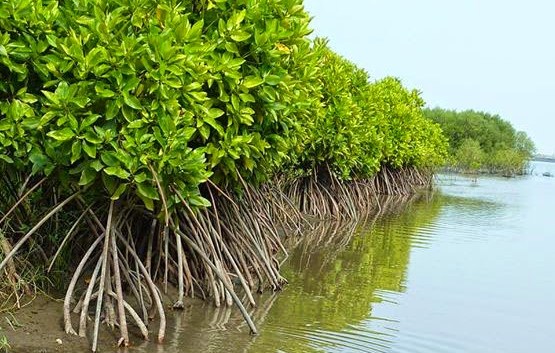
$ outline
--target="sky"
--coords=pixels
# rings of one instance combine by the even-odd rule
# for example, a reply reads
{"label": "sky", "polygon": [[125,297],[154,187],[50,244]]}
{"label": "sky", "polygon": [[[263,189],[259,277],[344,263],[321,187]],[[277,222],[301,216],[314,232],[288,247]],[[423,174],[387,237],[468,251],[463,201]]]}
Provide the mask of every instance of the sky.
{"label": "sky", "polygon": [[434,0],[411,1],[407,0],[304,0],[304,6],[313,18],[312,27],[316,36],[328,38],[334,50],[369,72],[372,79],[393,76],[400,78],[406,87],[419,89],[428,106],[459,110],[472,109],[497,114],[511,122],[516,129],[525,131],[535,143],[539,153],[555,155],[555,27],[555,2],[546,0],[460,0],[456,1]]}

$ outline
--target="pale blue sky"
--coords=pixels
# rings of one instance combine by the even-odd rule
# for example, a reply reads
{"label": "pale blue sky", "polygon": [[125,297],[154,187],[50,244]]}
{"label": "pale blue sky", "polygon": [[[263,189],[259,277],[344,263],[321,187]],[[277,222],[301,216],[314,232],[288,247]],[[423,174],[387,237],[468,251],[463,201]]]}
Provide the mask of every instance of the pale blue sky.
{"label": "pale blue sky", "polygon": [[555,148],[555,20],[555,2],[544,0],[515,1],[489,0],[461,0],[457,1],[431,0],[410,1],[406,0],[304,0],[305,7],[314,18],[312,24],[316,36],[329,37],[331,48],[367,70],[374,80],[389,75],[399,77],[407,87],[420,89],[428,105],[460,110],[471,109],[496,113],[513,124],[516,129],[526,131],[534,141],[540,153],[555,154]]}

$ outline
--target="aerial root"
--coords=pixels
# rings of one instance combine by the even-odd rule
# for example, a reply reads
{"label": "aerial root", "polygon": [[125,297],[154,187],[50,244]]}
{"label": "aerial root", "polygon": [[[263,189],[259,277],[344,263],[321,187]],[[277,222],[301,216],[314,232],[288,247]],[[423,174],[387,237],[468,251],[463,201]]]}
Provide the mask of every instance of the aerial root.
{"label": "aerial root", "polygon": [[432,186],[432,174],[431,170],[420,170],[408,167],[394,169],[384,166],[374,177],[367,179],[342,180],[333,173],[329,166],[321,166],[314,169],[309,175],[289,181],[283,181],[277,178],[286,198],[292,202],[301,213],[321,220],[328,219],[334,219],[342,221],[358,220],[365,217],[375,209],[381,209],[378,195],[402,196],[411,195],[418,189]]}
{"label": "aerial root", "polygon": [[[86,336],[88,323],[93,316],[92,349],[96,352],[101,323],[119,331],[118,345],[126,346],[130,344],[128,321],[137,327],[144,339],[149,337],[148,322],[158,316],[160,323],[156,341],[162,342],[165,336],[166,320],[161,291],[171,284],[177,286],[177,296],[173,304],[174,309],[183,309],[185,296],[211,298],[216,306],[237,306],[253,334],[257,329],[247,309],[257,306],[255,293],[270,289],[277,292],[287,283],[280,273],[280,267],[288,255],[284,241],[291,238],[296,243],[298,234],[307,234],[318,242],[329,242],[346,229],[352,234],[353,226],[326,230],[314,220],[333,219],[352,224],[387,209],[390,205],[381,201],[379,194],[409,195],[418,187],[431,185],[431,173],[410,168],[394,170],[385,167],[372,179],[342,181],[326,166],[315,170],[311,175],[291,180],[279,176],[271,183],[253,187],[243,182],[242,194],[223,190],[208,181],[203,187],[203,194],[212,204],[207,208],[194,208],[170,186],[170,190],[181,204],[170,213],[165,202],[157,217],[132,198],[110,202],[108,207],[98,204],[87,203],[84,194],[76,193],[54,204],[49,212],[11,246],[10,238],[4,237],[0,227],[0,245],[3,255],[0,270],[8,274],[8,280],[18,280],[14,262],[16,253],[46,221],[58,223],[54,216],[67,204],[76,200],[79,208],[70,222],[57,251],[48,260],[50,269],[68,243],[80,244],[76,252],[81,256],[69,283],[63,304],[65,332]],[[78,332],[72,326],[71,307],[74,303],[73,312],[79,316]],[[19,201],[18,206],[9,210],[14,217],[25,202]],[[36,190],[44,181],[39,181],[31,190]],[[2,221],[6,224],[11,220],[3,215]]]}

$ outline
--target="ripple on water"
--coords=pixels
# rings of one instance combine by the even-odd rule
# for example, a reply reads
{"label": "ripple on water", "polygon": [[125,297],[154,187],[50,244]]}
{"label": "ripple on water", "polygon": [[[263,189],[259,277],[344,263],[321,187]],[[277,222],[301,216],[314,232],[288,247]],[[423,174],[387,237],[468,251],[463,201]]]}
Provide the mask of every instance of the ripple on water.
{"label": "ripple on water", "polygon": [[[427,248],[435,241],[458,243],[489,241],[505,235],[502,229],[513,226],[515,217],[519,213],[517,209],[501,202],[497,202],[476,198],[440,194],[435,196],[441,199],[442,208],[437,219],[433,222],[426,224],[420,224],[416,226],[406,225],[395,229],[394,237],[410,238],[414,247],[421,248]],[[378,226],[381,232],[388,232],[387,227]]]}
{"label": "ripple on water", "polygon": [[400,353],[455,353],[486,352],[484,347],[474,342],[471,343],[449,334],[442,335],[440,334],[431,334],[406,330],[403,330],[402,336],[397,340],[392,348],[391,352]]}
{"label": "ripple on water", "polygon": [[323,328],[315,328],[310,326],[304,327],[300,327],[276,326],[272,325],[268,327],[274,331],[279,332],[286,339],[294,339],[307,340],[309,346],[318,350],[322,349],[327,350],[332,349],[338,352],[342,351],[355,352],[377,352],[384,353],[389,352],[392,345],[394,336],[386,333],[370,330],[357,325],[350,325],[341,331],[327,330]]}

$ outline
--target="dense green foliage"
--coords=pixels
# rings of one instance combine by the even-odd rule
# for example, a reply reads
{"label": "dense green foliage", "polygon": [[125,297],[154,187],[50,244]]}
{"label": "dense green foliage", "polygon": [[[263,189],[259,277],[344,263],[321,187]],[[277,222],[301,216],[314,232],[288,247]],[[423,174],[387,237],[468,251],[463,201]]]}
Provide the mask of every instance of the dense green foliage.
{"label": "dense green foliage", "polygon": [[449,146],[453,165],[464,170],[475,171],[479,170],[510,175],[523,172],[527,163],[535,152],[534,144],[525,132],[515,130],[513,126],[498,115],[470,110],[460,112],[436,108],[424,110],[426,116],[439,124],[449,140]]}
{"label": "dense green foliage", "polygon": [[316,40],[314,51],[319,52],[318,75],[320,84],[315,87],[315,95],[320,97],[320,103],[312,106],[313,112],[310,120],[303,123],[305,142],[296,167],[302,171],[309,172],[318,166],[327,165],[342,179],[368,178],[374,175],[384,166],[397,168],[410,166],[420,168],[424,168],[441,164],[446,156],[447,143],[438,126],[424,117],[422,110],[424,102],[416,90],[410,91],[403,87],[398,79],[389,77],[375,82],[370,82],[368,73],[329,49],[322,40]]}
{"label": "dense green foliage", "polygon": [[303,89],[289,73],[299,74],[294,61],[296,55],[304,57],[310,45],[306,39],[308,18],[295,1],[284,2],[278,6],[270,1],[244,1],[230,8],[227,2],[219,1],[209,9],[196,9],[193,3],[141,1],[87,1],[67,2],[60,8],[57,1],[11,1],[2,6],[0,14],[3,29],[1,47],[2,97],[0,132],[1,155],[5,161],[31,167],[35,173],[60,173],[59,178],[83,185],[91,184],[101,178],[110,194],[116,198],[131,184],[147,205],[160,198],[154,184],[156,177],[165,185],[174,185],[186,199],[198,204],[198,186],[212,174],[217,182],[240,173],[244,178],[264,179],[287,149],[284,132],[295,123],[291,121],[295,105],[287,106],[289,96]]}
{"label": "dense green foliage", "polygon": [[267,1],[258,0],[201,2],[86,0],[59,3],[55,1],[9,0],[0,5],[0,96],[0,160],[39,174],[54,175],[64,183],[84,186],[102,182],[110,197],[117,198],[128,190],[136,193],[150,209],[160,197],[160,189],[167,192],[170,185],[186,199],[197,205],[207,204],[197,187],[209,178],[220,185],[236,184],[239,175],[249,183],[267,180],[286,163],[302,170],[309,166],[326,163],[344,178],[371,176],[384,164],[396,167],[411,165],[418,167],[436,164],[441,159],[443,142],[435,126],[421,118],[422,101],[417,92],[408,92],[394,78],[371,84],[366,73],[328,49],[323,42],[309,43],[309,19],[299,0]]}
{"label": "dense green foliage", "polygon": [[375,106],[375,110],[379,123],[375,125],[379,132],[379,139],[383,142],[382,152],[383,164],[396,168],[408,166],[414,166],[418,168],[438,166],[443,162],[447,153],[447,142],[439,126],[426,119],[423,113],[424,102],[417,90],[409,91],[402,86],[399,80],[391,78],[387,78],[378,82],[371,87],[371,96],[370,100]]}

